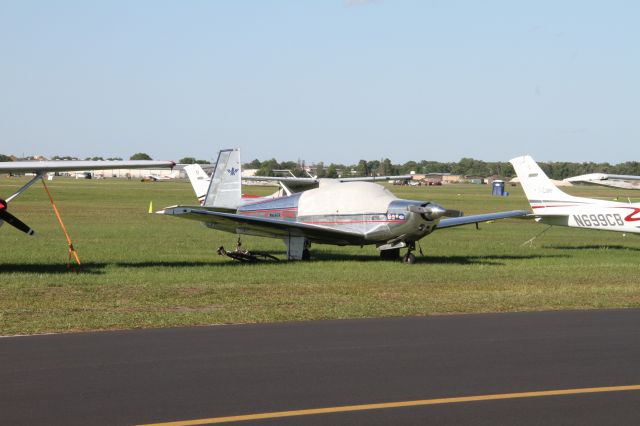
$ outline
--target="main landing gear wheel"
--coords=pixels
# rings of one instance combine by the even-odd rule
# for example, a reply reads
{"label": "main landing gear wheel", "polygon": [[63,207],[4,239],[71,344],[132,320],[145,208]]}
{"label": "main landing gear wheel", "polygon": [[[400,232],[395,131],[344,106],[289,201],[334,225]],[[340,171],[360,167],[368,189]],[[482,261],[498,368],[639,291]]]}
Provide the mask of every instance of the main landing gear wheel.
{"label": "main landing gear wheel", "polygon": [[311,256],[310,254],[310,250],[305,248],[302,253],[302,257],[301,259],[305,261],[310,260]]}
{"label": "main landing gear wheel", "polygon": [[409,264],[413,264],[417,261],[416,260],[415,256],[411,253],[407,253],[403,258],[403,263]]}

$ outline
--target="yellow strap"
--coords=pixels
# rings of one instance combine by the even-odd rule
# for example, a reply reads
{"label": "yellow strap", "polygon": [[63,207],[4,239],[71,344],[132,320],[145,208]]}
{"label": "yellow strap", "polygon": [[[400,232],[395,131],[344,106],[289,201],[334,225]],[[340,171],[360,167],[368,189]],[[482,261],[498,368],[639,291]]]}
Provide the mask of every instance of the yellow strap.
{"label": "yellow strap", "polygon": [[68,257],[67,266],[69,269],[70,265],[72,256],[74,257],[76,262],[78,266],[82,266],[76,250],[73,245],[69,234],[63,222],[60,214],[49,190],[45,182],[44,178],[41,178],[45,190],[49,198],[56,216],[67,240],[68,244]]}

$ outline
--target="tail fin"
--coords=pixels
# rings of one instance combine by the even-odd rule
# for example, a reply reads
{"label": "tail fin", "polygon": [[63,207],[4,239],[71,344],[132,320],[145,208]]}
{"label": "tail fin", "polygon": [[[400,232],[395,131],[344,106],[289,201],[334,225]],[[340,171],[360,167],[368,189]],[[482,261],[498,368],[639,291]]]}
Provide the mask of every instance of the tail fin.
{"label": "tail fin", "polygon": [[511,159],[510,162],[513,166],[528,199],[530,203],[543,203],[546,201],[572,201],[578,198],[569,195],[557,188],[533,159],[533,158],[527,155]]}
{"label": "tail fin", "polygon": [[241,170],[240,153],[239,149],[228,149],[220,151],[203,206],[214,207],[229,210],[235,210],[241,205]]}
{"label": "tail fin", "polygon": [[199,201],[202,205],[207,194],[208,188],[210,184],[210,179],[209,177],[199,164],[190,164],[192,165],[185,166],[184,169],[187,175]]}

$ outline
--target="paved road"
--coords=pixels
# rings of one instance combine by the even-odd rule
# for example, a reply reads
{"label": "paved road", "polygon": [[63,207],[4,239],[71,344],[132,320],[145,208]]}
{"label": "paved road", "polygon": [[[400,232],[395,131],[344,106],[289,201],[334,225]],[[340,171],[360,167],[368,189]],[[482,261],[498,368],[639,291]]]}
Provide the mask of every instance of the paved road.
{"label": "paved road", "polygon": [[[0,424],[45,424],[49,425],[98,424],[139,424],[267,412],[491,394],[640,384],[640,310],[495,314],[203,327],[0,338]],[[576,424],[640,424],[640,390],[458,403],[313,415],[248,422],[261,425],[326,424]]]}

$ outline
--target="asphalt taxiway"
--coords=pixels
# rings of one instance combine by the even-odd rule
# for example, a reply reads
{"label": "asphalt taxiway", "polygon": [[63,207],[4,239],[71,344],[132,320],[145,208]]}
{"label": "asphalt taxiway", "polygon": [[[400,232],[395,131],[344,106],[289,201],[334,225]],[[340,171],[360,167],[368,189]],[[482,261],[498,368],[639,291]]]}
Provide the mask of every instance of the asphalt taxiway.
{"label": "asphalt taxiway", "polygon": [[207,424],[220,421],[246,419],[243,424],[534,424],[640,424],[640,310],[587,311],[466,315],[178,328],[0,338],[0,424],[106,424],[141,424],[177,422],[173,424]]}

